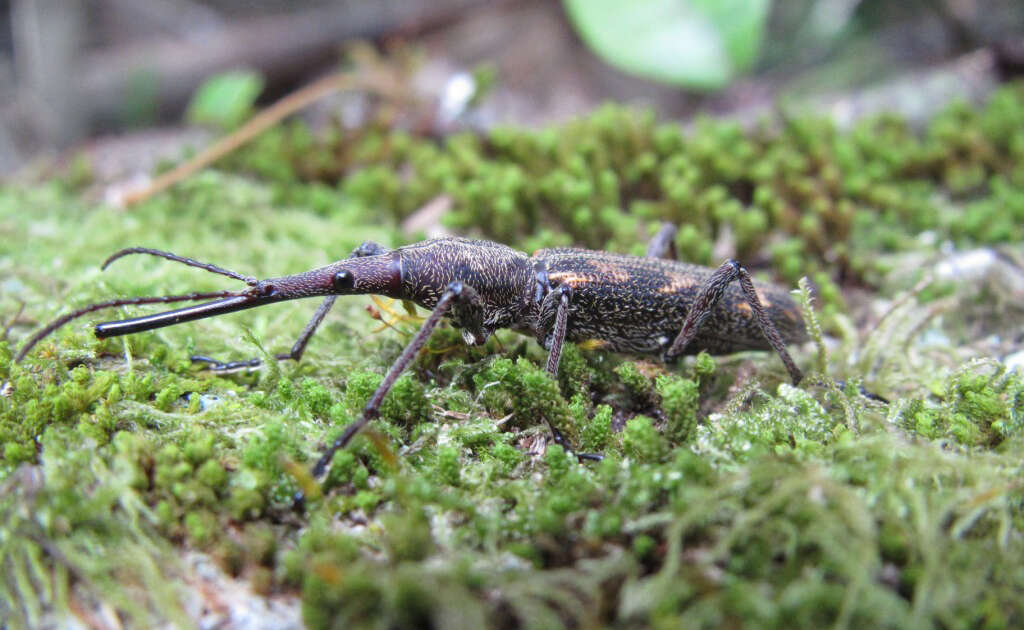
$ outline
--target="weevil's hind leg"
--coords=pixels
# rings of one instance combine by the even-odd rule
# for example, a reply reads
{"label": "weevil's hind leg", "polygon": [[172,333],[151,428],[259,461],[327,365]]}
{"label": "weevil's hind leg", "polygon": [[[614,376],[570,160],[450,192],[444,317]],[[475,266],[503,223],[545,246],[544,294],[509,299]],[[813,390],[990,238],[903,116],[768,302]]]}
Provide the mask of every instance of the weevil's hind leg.
{"label": "weevil's hind leg", "polygon": [[420,351],[442,318],[448,312],[454,300],[464,303],[478,298],[476,291],[460,282],[452,282],[438,301],[434,309],[424,322],[419,330],[392,365],[387,374],[366,405],[360,418],[347,427],[339,438],[334,441],[313,467],[312,471],[313,477],[321,477],[326,471],[335,453],[346,446],[361,429],[378,416],[383,400],[398,379]]}
{"label": "weevil's hind leg", "polygon": [[657,258],[668,258],[674,260],[678,260],[678,255],[675,243],[675,239],[678,229],[676,225],[670,222],[664,222],[655,236],[649,241],[647,250],[646,257]]}
{"label": "weevil's hind leg", "polygon": [[[327,296],[302,331],[289,352],[275,355],[276,360],[300,360],[310,339],[335,303],[337,296]],[[222,373],[228,373],[243,369],[250,369],[258,367],[264,362],[259,357],[246,360],[225,362],[207,356],[196,355],[190,358],[195,363],[205,363],[210,371]],[[348,258],[353,258],[369,256],[385,253],[386,249],[375,243],[367,241],[363,243],[353,251]]]}
{"label": "weevil's hind leg", "polygon": [[[567,331],[568,309],[571,298],[571,289],[563,285],[553,290],[558,293],[558,305],[549,348],[549,354],[546,365],[546,370],[551,377],[557,380],[559,364]],[[604,458],[599,454],[576,453],[560,430],[545,416],[545,420],[551,430],[554,442],[562,446],[566,452],[581,459],[599,461]]]}
{"label": "weevil's hind leg", "polygon": [[666,354],[666,358],[673,358],[681,355],[711,314],[712,310],[722,297],[727,286],[733,281],[738,279],[745,297],[763,334],[786,366],[794,385],[798,384],[804,377],[789,354],[779,332],[766,314],[747,271],[736,260],[728,260],[715,271],[700,290],[688,314],[681,330]]}

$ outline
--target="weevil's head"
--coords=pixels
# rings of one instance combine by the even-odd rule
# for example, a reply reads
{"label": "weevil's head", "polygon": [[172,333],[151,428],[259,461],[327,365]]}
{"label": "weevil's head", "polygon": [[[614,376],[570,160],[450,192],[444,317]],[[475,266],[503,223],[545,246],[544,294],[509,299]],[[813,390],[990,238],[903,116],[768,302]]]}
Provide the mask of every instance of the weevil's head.
{"label": "weevil's head", "polygon": [[[215,294],[197,294],[167,298],[146,298],[121,301],[116,303],[147,303],[222,297],[217,300],[170,311],[130,319],[98,324],[94,333],[101,338],[130,334],[285,301],[310,297],[334,295],[377,294],[401,298],[402,280],[401,264],[397,252],[386,252],[359,258],[350,258],[313,270],[292,275],[260,280],[253,279],[247,289],[235,292],[222,292]],[[114,303],[91,306],[71,314],[71,318]],[[70,319],[66,317],[54,323],[59,326]]]}
{"label": "weevil's head", "polygon": [[374,255],[345,259],[311,271],[259,281],[250,291],[273,302],[314,296],[376,294],[397,298],[402,297],[402,267],[401,258],[397,249]]}

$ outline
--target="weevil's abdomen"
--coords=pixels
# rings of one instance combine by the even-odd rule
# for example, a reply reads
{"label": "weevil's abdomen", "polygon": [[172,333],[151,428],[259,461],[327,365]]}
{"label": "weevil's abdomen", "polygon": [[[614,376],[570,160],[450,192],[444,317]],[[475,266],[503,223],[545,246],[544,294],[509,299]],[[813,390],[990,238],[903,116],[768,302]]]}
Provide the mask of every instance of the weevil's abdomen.
{"label": "weevil's abdomen", "polygon": [[[697,294],[714,270],[706,267],[662,259],[629,256],[579,249],[550,249],[538,251],[533,258],[545,265],[552,289],[564,284],[572,288],[567,337],[575,342],[592,341],[594,345],[618,352],[663,353],[675,339]],[[715,355],[745,350],[771,349],[758,325],[738,283],[734,282],[728,288],[709,318],[687,350],[687,354],[705,350]],[[786,290],[777,286],[755,283],[758,295],[768,315],[786,342],[800,342],[805,336],[803,322],[796,306]],[[545,300],[538,317],[539,329],[549,331],[554,320],[556,305],[555,300]]]}

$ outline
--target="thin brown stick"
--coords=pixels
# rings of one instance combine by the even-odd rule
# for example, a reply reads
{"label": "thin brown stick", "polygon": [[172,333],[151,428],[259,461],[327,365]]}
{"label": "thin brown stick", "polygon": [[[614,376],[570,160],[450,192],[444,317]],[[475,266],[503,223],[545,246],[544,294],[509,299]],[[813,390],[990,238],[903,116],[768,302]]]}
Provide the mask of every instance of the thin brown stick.
{"label": "thin brown stick", "polygon": [[344,71],[327,76],[284,97],[254,116],[240,128],[219,140],[187,161],[154,179],[150,185],[144,189],[126,194],[120,202],[126,207],[143,201],[165,190],[237,149],[287,116],[298,111],[329,94],[346,89],[368,88],[387,92],[392,87],[389,82],[374,79],[363,74]]}

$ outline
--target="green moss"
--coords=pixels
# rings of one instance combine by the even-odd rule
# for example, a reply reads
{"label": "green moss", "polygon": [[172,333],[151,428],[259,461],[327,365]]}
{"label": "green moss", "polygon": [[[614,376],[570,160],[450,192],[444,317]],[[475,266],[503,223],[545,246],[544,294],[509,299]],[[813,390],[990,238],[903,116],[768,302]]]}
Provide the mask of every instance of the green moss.
{"label": "green moss", "polygon": [[682,379],[668,375],[662,375],[656,379],[656,389],[662,400],[662,407],[666,415],[666,424],[665,435],[675,444],[685,443],[692,435],[697,422],[697,411],[699,399],[698,386],[696,382],[688,379]]}
{"label": "green moss", "polygon": [[226,506],[228,511],[232,518],[238,521],[255,520],[261,516],[266,505],[266,501],[263,495],[255,489],[246,487],[235,487],[230,492]]}
{"label": "green moss", "polygon": [[331,393],[326,387],[310,378],[306,378],[301,383],[301,394],[297,397],[310,413],[322,417],[327,416],[333,401]]}
{"label": "green moss", "polygon": [[211,545],[216,539],[219,533],[219,527],[213,515],[208,512],[203,511],[201,512],[190,512],[186,514],[184,522],[187,534],[192,545],[199,547],[206,547]]}
{"label": "green moss", "polygon": [[[429,419],[431,412],[429,403],[425,397],[423,385],[408,375],[403,375],[396,382],[380,410],[381,417],[406,429],[411,428]],[[361,412],[383,379],[381,375],[369,372],[358,372],[348,377],[344,400],[347,408],[353,417]]]}
{"label": "green moss", "polygon": [[16,465],[34,460],[36,454],[35,449],[32,445],[8,441],[4,446],[3,456],[6,461],[11,465]]}
{"label": "green moss", "polygon": [[352,498],[351,502],[353,507],[367,513],[371,513],[381,501],[381,497],[378,493],[366,490],[359,490]]}
{"label": "green moss", "polygon": [[615,372],[621,381],[634,396],[639,399],[644,400],[650,397],[653,391],[653,386],[650,377],[640,371],[636,364],[631,362],[625,362],[616,367]]}
{"label": "green moss", "polygon": [[357,468],[357,463],[356,456],[350,451],[346,450],[342,450],[335,453],[332,459],[331,467],[325,482],[329,487],[334,485],[353,481],[355,472]]}
{"label": "green moss", "polygon": [[628,421],[623,432],[623,450],[629,456],[643,462],[657,462],[668,453],[668,446],[663,438],[653,427],[651,419],[645,416],[636,416]]}
{"label": "green moss", "polygon": [[390,554],[390,561],[395,564],[406,562],[420,562],[431,556],[436,550],[436,545],[431,531],[429,518],[423,510],[413,509],[406,513],[390,515],[382,520],[385,541]]}
{"label": "green moss", "polygon": [[545,454],[545,462],[548,467],[548,480],[555,483],[563,479],[568,472],[570,463],[568,455],[561,445],[555,444],[548,447]]}
{"label": "green moss", "polygon": [[569,437],[574,438],[577,430],[556,382],[544,371],[522,357],[514,362],[509,359],[500,358],[493,361],[481,373],[474,375],[474,383],[484,405],[489,411],[502,415],[510,411],[518,426],[537,426],[539,420],[545,418]]}
{"label": "green moss", "polygon": [[157,395],[155,401],[155,407],[162,411],[169,411],[172,404],[180,398],[181,392],[177,383],[172,383],[161,390]]}
{"label": "green moss", "polygon": [[694,365],[695,374],[699,380],[703,380],[709,378],[714,374],[716,367],[715,361],[707,352],[701,351],[696,357]]}
{"label": "green moss", "polygon": [[602,453],[612,438],[612,408],[607,405],[601,405],[595,411],[593,417],[586,421],[581,437],[582,448],[589,452]]}
{"label": "green moss", "polygon": [[227,479],[227,474],[223,467],[217,462],[213,460],[207,460],[196,472],[196,476],[198,481],[213,490],[220,490],[225,486]]}
{"label": "green moss", "polygon": [[436,468],[437,466],[437,477],[439,482],[450,485],[458,485],[461,477],[461,466],[458,450],[450,446],[438,448]]}
{"label": "green moss", "polygon": [[[823,627],[1016,627],[1024,620],[1021,467],[1024,390],[1020,373],[960,342],[1003,344],[989,355],[1012,356],[1019,308],[995,287],[979,298],[973,283],[942,281],[910,295],[924,261],[941,257],[938,242],[965,248],[998,243],[1006,261],[1020,257],[1024,94],[1011,85],[980,109],[953,107],[918,133],[892,115],[861,122],[848,132],[803,115],[752,129],[705,119],[690,132],[615,106],[555,129],[455,136],[440,144],[378,126],[314,135],[300,122],[273,130],[226,162],[227,172],[205,172],[124,214],[85,202],[67,182],[0,188],[0,309],[6,326],[23,301],[26,309],[0,341],[0,601],[21,607],[0,612],[12,627],[36,627],[49,612],[70,610],[70,597],[103,602],[127,625],[189,624],[166,578],[182,545],[206,551],[260,593],[298,594],[307,626],[485,626],[503,618],[518,627]],[[799,389],[782,384],[778,359],[767,353],[748,353],[662,366],[566,345],[558,380],[540,368],[547,354],[531,340],[504,330],[479,347],[466,348],[455,330],[442,327],[387,398],[380,418],[335,459],[320,489],[308,466],[360,413],[417,323],[377,333],[363,298],[340,299],[299,363],[271,361],[259,372],[216,375],[191,366],[192,353],[238,360],[288,349],[315,306],[298,302],[101,342],[91,339],[91,323],[149,311],[99,313],[66,326],[16,366],[11,351],[36,325],[69,309],[118,295],[150,295],[235,288],[229,279],[157,259],[131,258],[99,276],[102,254],[136,243],[160,247],[262,277],[305,270],[345,256],[363,239],[399,245],[393,223],[443,192],[454,200],[446,225],[524,248],[575,245],[638,253],[663,219],[683,224],[675,244],[688,260],[712,264],[716,243],[732,243],[737,258],[766,265],[785,284],[808,275],[822,334],[815,371]],[[546,420],[561,428],[577,451],[603,454],[603,462],[579,461],[549,439]],[[886,317],[862,317],[864,297],[898,306]],[[887,405],[862,397],[859,383],[891,400]],[[802,367],[814,362],[807,347],[792,349]]]}
{"label": "green moss", "polygon": [[490,453],[497,463],[500,471],[504,475],[510,475],[515,469],[518,464],[524,459],[518,450],[510,445],[501,443],[495,445],[491,448]]}

